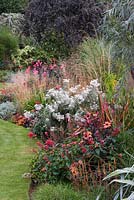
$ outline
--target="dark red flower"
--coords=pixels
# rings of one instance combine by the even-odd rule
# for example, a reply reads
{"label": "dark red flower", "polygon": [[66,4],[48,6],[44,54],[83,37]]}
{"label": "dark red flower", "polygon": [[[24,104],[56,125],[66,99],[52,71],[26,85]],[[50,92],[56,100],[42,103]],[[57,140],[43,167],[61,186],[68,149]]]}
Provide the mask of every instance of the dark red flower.
{"label": "dark red flower", "polygon": [[48,132],[45,132],[44,135],[48,137]]}
{"label": "dark red flower", "polygon": [[94,143],[94,142],[93,138],[89,138],[88,140],[88,144],[91,145],[95,144]]}
{"label": "dark red flower", "polygon": [[50,139],[48,139],[47,141],[46,139],[45,145],[48,145],[50,147],[54,146],[54,141]]}
{"label": "dark red flower", "polygon": [[87,151],[88,150],[84,147],[81,148],[82,153],[86,153]]}
{"label": "dark red flower", "polygon": [[119,128],[115,128],[112,133],[112,136],[116,136],[120,133],[120,129]]}
{"label": "dark red flower", "polygon": [[48,144],[47,146],[46,144],[44,147],[45,150],[48,150],[49,148]]}
{"label": "dark red flower", "polygon": [[29,132],[28,135],[29,138],[37,137],[35,136],[37,135],[32,132]]}

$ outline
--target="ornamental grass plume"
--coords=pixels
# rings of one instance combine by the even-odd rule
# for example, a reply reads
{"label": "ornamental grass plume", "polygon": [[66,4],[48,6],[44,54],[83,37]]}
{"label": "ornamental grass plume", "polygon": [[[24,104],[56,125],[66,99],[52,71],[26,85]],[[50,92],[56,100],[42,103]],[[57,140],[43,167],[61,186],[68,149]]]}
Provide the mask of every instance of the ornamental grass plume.
{"label": "ornamental grass plume", "polygon": [[37,78],[39,77],[34,75],[34,76],[29,73],[20,72],[16,72],[18,73],[12,75],[11,78],[11,83],[8,87],[8,89],[10,89],[14,95],[15,100],[18,106],[18,108],[20,111],[24,109],[23,108],[25,104],[27,101],[32,99],[38,95],[39,94],[44,93],[46,86],[46,79],[42,79],[41,81]]}

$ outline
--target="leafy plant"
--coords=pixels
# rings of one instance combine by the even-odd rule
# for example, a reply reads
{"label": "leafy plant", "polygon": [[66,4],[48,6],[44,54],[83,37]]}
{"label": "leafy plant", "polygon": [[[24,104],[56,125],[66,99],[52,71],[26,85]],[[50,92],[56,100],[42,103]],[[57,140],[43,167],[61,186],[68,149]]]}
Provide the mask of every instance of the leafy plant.
{"label": "leafy plant", "polygon": [[0,118],[3,119],[10,119],[12,115],[16,113],[16,108],[12,102],[6,101],[8,102],[1,103],[0,106]]}
{"label": "leafy plant", "polygon": [[104,22],[102,26],[102,29],[104,37],[106,40],[112,42],[113,50],[113,59],[115,56],[118,60],[118,57],[122,58],[125,61],[123,62],[127,63],[129,67],[133,62],[134,54],[133,56],[134,48],[134,28],[133,24],[134,20],[134,15],[133,13],[134,5],[132,0],[117,0],[119,1],[113,0],[112,3],[112,8],[106,11],[104,18]]}
{"label": "leafy plant", "polygon": [[62,59],[68,56],[69,56],[70,52],[69,48],[68,47],[65,43],[64,39],[64,35],[63,34],[59,35],[59,34],[53,31],[48,31],[50,32],[44,33],[45,37],[46,38],[43,38],[41,42],[38,44],[42,50],[43,50],[46,58],[47,58],[54,59],[52,58],[58,59]]}
{"label": "leafy plant", "polygon": [[51,63],[51,57],[52,59],[51,55],[47,54],[45,50],[40,46],[37,47],[35,44],[35,46],[31,46],[27,45],[25,47],[21,49],[17,49],[17,51],[11,55],[12,60],[15,66],[21,68],[25,68],[30,65],[31,65],[31,63],[36,61],[37,60],[41,60],[47,63]]}
{"label": "leafy plant", "polygon": [[3,13],[9,13],[14,12],[12,13],[16,12],[14,13],[22,12],[23,11],[25,6],[26,6],[27,0],[20,0],[22,1],[16,0],[10,0],[4,1],[6,0],[1,0],[0,3],[0,14]]}
{"label": "leafy plant", "polygon": [[[43,132],[42,142],[37,142],[37,144],[41,149],[37,155],[37,157],[33,160],[31,172],[32,173],[32,177],[36,179],[40,182],[49,182],[51,183],[56,182],[59,180],[65,180],[67,179],[74,182],[75,181],[76,185],[88,185],[92,181],[97,182],[99,178],[101,182],[103,175],[107,173],[108,168],[109,164],[112,168],[112,162],[115,169],[116,167],[116,157],[118,161],[118,155],[116,151],[115,136],[119,134],[119,130],[112,127],[111,123],[107,122],[103,123],[101,116],[97,113],[88,113],[83,116],[83,121],[82,119],[76,122],[72,121],[74,130],[70,127],[67,133],[63,132],[61,137],[59,138],[55,131],[51,129],[50,131]],[[29,135],[31,138],[36,136],[35,132]],[[41,126],[45,128],[43,124]],[[78,126],[80,128],[74,128]],[[96,170],[93,170],[95,166]],[[97,176],[94,177],[95,173]],[[88,170],[90,172],[88,175]]]}
{"label": "leafy plant", "polygon": [[114,197],[114,200],[120,199],[121,200],[130,200],[134,199],[134,194],[133,190],[134,186],[134,181],[133,177],[134,173],[134,165],[131,167],[126,168],[122,169],[119,169],[113,172],[104,178],[104,180],[105,180],[115,177],[120,176],[120,179],[113,179],[110,183],[110,184],[115,183],[115,182],[120,184],[120,188],[119,189],[116,193]]}
{"label": "leafy plant", "polygon": [[9,76],[9,71],[7,70],[0,70],[0,82],[4,82],[7,81],[7,80]]}
{"label": "leafy plant", "polygon": [[0,60],[4,62],[5,62],[5,63],[8,67],[8,63],[11,59],[11,54],[17,50],[18,45],[18,41],[17,37],[12,34],[9,30],[9,29],[3,27],[1,28],[0,29]]}

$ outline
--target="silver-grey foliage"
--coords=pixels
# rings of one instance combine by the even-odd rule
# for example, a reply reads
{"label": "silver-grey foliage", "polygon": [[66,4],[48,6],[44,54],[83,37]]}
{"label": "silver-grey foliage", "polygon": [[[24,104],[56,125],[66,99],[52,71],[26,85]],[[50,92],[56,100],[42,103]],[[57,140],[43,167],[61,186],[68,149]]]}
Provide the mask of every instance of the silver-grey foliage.
{"label": "silver-grey foliage", "polygon": [[111,41],[113,45],[113,56],[115,57],[119,57],[123,58],[126,63],[133,63],[134,59],[134,1],[132,0],[113,0],[112,3],[112,8],[106,11],[104,18],[104,22],[102,28],[103,33],[105,38],[107,41]]}
{"label": "silver-grey foliage", "polygon": [[6,101],[8,102],[1,103],[0,106],[0,118],[3,119],[7,119],[11,118],[12,115],[16,112],[16,108],[12,102]]}

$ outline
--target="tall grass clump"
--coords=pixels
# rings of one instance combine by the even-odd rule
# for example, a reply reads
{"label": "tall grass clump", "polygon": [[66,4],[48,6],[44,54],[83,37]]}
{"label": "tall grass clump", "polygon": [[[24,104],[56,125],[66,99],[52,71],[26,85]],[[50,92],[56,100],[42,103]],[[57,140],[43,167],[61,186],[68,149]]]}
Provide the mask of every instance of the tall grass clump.
{"label": "tall grass clump", "polygon": [[44,93],[46,84],[46,80],[45,79],[39,80],[40,79],[36,76],[29,74],[28,74],[24,72],[17,72],[17,73],[12,75],[11,78],[11,84],[10,84],[6,87],[13,93],[15,101],[16,101],[18,108],[21,111],[23,111],[24,107],[28,101],[35,99]]}
{"label": "tall grass clump", "polygon": [[87,39],[84,40],[79,47],[76,54],[72,54],[72,56],[67,62],[67,73],[72,82],[73,81],[82,85],[86,85],[87,84],[93,79],[98,79],[101,84],[103,83],[104,77],[112,72],[111,50],[111,45],[106,45],[104,41],[100,39],[87,38]]}
{"label": "tall grass clump", "polygon": [[[90,190],[90,192],[88,191],[82,191],[74,190],[74,188],[72,186],[63,184],[59,184],[55,185],[46,184],[41,186],[33,193],[33,200],[83,200],[96,199],[97,194],[99,194],[103,187],[97,187]],[[105,196],[103,193],[102,198],[102,200],[105,200]]]}

